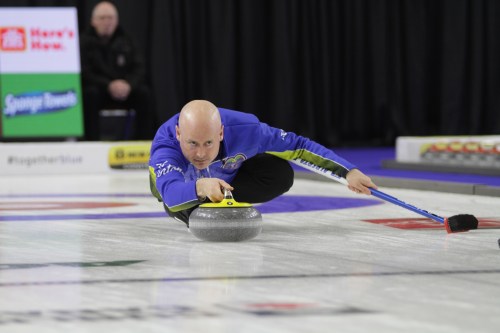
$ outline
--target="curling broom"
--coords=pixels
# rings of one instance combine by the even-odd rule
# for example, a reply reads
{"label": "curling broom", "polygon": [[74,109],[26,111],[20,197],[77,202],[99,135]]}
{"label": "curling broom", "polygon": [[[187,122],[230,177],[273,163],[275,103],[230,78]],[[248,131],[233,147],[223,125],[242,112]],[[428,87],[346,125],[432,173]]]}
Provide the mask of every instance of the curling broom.
{"label": "curling broom", "polygon": [[[416,207],[376,189],[370,188],[371,194],[376,197],[399,206],[407,209],[436,221],[444,225],[448,233],[463,232],[478,228],[478,221],[475,216],[468,214],[461,214],[452,216],[448,218],[445,218]],[[338,176],[329,170],[312,165],[308,162],[301,159],[295,159],[290,161],[304,168],[334,180],[345,185],[349,185],[346,179]]]}

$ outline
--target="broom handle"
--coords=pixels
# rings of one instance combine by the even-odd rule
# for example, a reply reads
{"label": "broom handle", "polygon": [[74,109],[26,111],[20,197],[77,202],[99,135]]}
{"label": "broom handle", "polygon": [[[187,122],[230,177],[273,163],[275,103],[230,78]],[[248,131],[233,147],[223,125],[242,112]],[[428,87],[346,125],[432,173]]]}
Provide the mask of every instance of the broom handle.
{"label": "broom handle", "polygon": [[[394,204],[407,209],[421,215],[425,216],[443,224],[446,222],[444,218],[421,209],[406,203],[396,198],[376,189],[370,188],[371,194],[376,197]],[[312,165],[308,162],[298,158],[289,161],[313,172],[334,180],[345,185],[349,185],[346,179],[338,176],[329,170]]]}
{"label": "broom handle", "polygon": [[371,194],[376,197],[384,200],[399,206],[405,208],[414,212],[432,219],[440,223],[444,224],[444,218],[414,206],[404,202],[394,197],[387,194],[376,189],[370,188]]}

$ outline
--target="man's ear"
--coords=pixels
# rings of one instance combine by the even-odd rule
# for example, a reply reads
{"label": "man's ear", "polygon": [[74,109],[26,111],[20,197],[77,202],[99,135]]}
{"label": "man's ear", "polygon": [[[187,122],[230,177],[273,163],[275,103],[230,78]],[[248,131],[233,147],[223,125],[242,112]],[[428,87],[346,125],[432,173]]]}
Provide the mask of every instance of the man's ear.
{"label": "man's ear", "polygon": [[180,131],[178,125],[176,125],[176,137],[179,142],[180,140]]}
{"label": "man's ear", "polygon": [[221,125],[220,140],[221,141],[223,141],[224,133],[224,127],[225,126]]}

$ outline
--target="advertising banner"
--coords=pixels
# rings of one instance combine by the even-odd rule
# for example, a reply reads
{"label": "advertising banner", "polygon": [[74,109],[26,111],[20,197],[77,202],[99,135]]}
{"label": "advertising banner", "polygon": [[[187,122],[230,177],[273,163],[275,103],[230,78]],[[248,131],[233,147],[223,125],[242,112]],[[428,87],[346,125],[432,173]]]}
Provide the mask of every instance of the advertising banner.
{"label": "advertising banner", "polygon": [[0,107],[1,111],[0,128],[0,138],[10,138],[79,137],[83,135],[83,126],[80,75],[80,68],[77,14],[75,8],[45,8],[0,8]]}
{"label": "advertising banner", "polygon": [[32,175],[95,174],[133,170],[138,170],[144,174],[146,185],[148,174],[148,162],[150,157],[151,141],[122,141],[118,143],[112,142],[18,142],[0,143],[0,176],[17,175]]}

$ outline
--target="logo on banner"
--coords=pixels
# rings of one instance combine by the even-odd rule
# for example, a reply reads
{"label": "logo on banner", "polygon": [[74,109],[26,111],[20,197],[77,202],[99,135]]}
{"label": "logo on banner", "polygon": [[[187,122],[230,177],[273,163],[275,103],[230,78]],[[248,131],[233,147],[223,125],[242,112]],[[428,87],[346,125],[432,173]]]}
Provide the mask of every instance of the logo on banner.
{"label": "logo on banner", "polygon": [[55,112],[73,107],[77,105],[78,99],[74,90],[67,90],[69,91],[47,92],[32,92],[15,95],[11,94],[6,94],[4,102],[4,115],[8,117],[12,117],[24,115],[30,115]]}
{"label": "logo on banner", "polygon": [[[38,27],[34,27],[27,29],[24,27],[0,27],[0,51],[26,51],[29,43],[31,51],[64,51],[66,42],[75,38],[76,32],[72,29],[68,28],[54,29],[46,29]],[[30,41],[28,43],[28,36]],[[27,32],[29,29],[29,35]]]}
{"label": "logo on banner", "polygon": [[143,145],[128,145],[118,146],[112,147],[109,151],[108,158],[109,166],[113,169],[147,169],[150,155],[150,144],[145,144]]}
{"label": "logo on banner", "polygon": [[25,51],[27,43],[26,40],[26,33],[24,27],[0,27],[0,51]]}
{"label": "logo on banner", "polygon": [[56,29],[45,29],[38,27],[30,29],[31,49],[35,51],[61,51],[65,49],[65,42],[74,38],[76,34],[74,30],[68,28]]}

